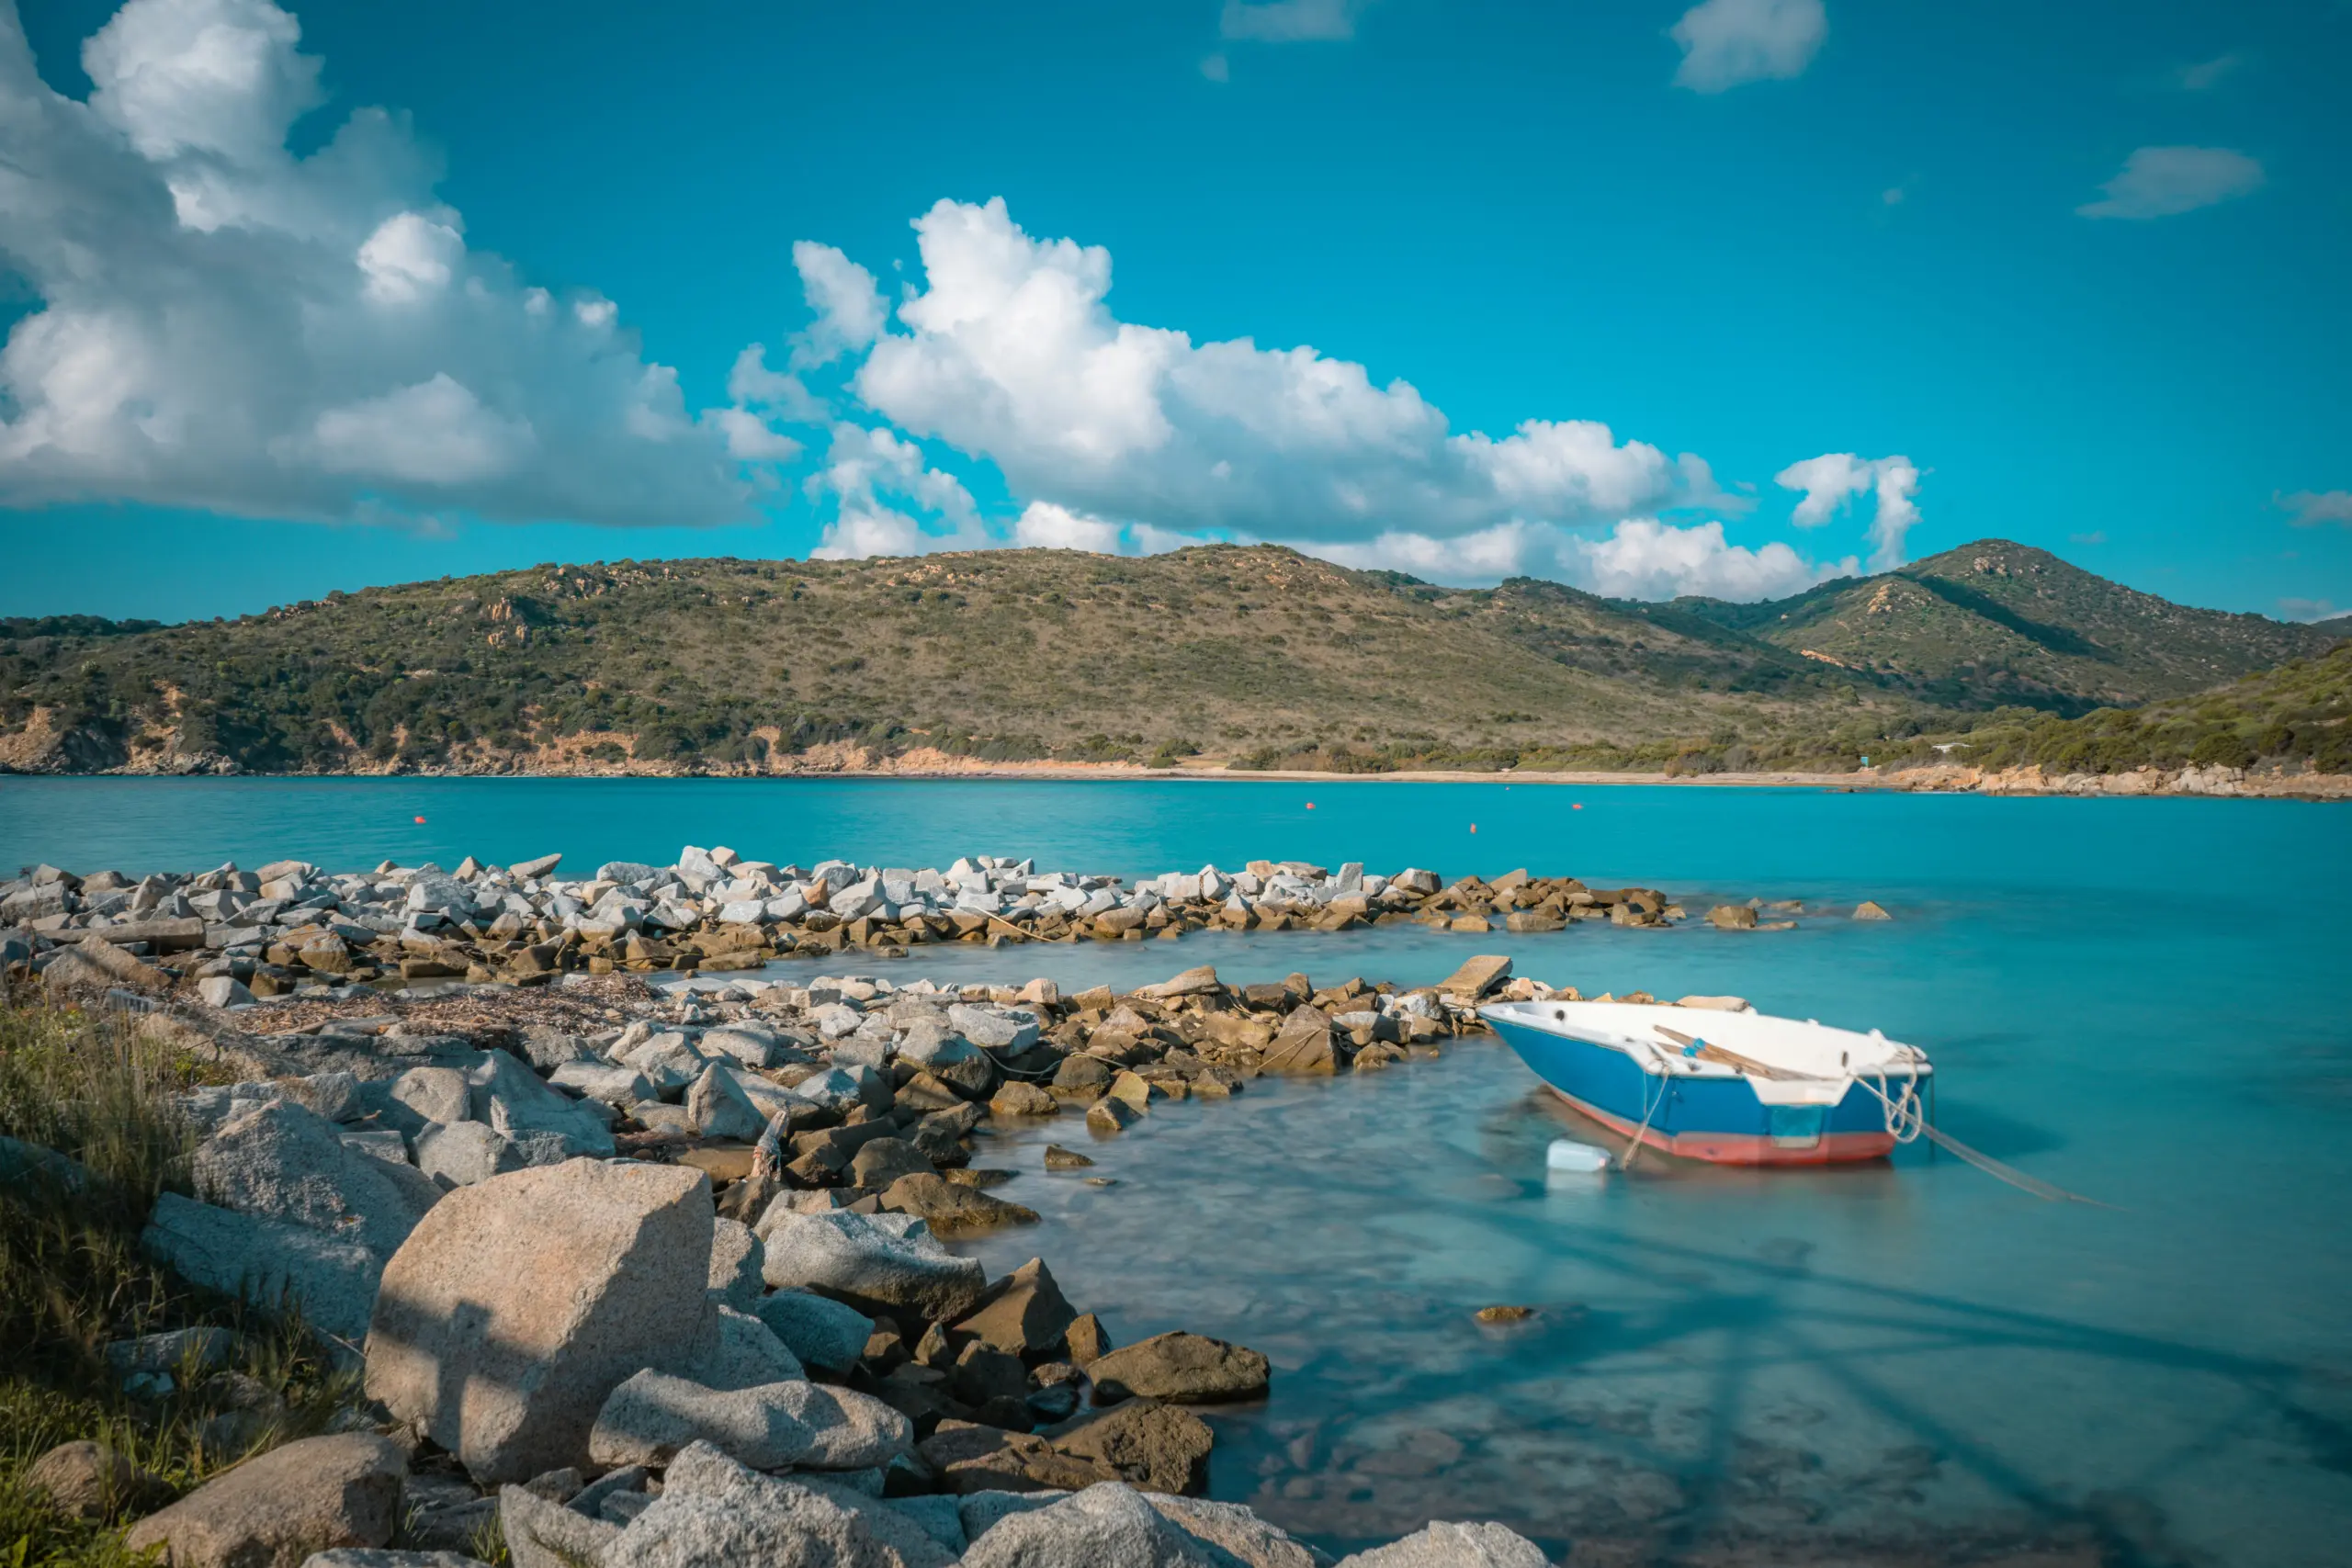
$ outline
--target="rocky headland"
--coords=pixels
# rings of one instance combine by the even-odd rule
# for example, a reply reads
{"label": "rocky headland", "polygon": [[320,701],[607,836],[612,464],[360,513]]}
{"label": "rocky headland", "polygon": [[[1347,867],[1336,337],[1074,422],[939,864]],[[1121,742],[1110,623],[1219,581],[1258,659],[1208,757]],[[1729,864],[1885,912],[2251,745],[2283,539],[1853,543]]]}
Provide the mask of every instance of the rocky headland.
{"label": "rocky headland", "polygon": [[[130,1548],[161,1547],[171,1563],[452,1568],[503,1551],[514,1564],[1183,1565],[1304,1567],[1329,1560],[1239,1507],[1204,1499],[1214,1432],[1194,1407],[1267,1396],[1270,1365],[1250,1348],[1182,1331],[1129,1343],[1064,1296],[1042,1258],[993,1280],[942,1241],[1036,1219],[997,1190],[1046,1176],[975,1167],[992,1129],[1064,1116],[1094,1139],[1121,1135],[1170,1098],[1233,1096],[1262,1074],[1360,1072],[1439,1053],[1473,1030],[1481,998],[1555,994],[1482,955],[1436,987],[1307,981],[1231,987],[1204,966],[1125,994],[825,976],[789,986],[703,977],[661,991],[636,976],[572,974],[554,987],[469,986],[383,994],[346,986],[220,1010],[179,1003],[143,1014],[140,1028],[246,1077],[180,1097],[195,1144],[189,1188],[156,1201],[141,1245],[182,1279],[300,1318],[357,1387],[333,1431],[261,1451],[129,1529]],[[131,1395],[159,1401],[232,1359],[225,1330],[153,1325],[107,1348]],[[1348,1561],[1360,1568],[1543,1563],[1542,1551],[1500,1526],[1443,1524]],[[156,1493],[125,1456],[86,1440],[45,1455],[31,1473],[63,1506]],[[56,1000],[125,1007],[124,975],[74,996],[55,959],[39,982]],[[59,1157],[10,1145],[0,1180],[54,1179]],[[1046,1169],[1082,1173],[1089,1156],[1054,1143]]]}

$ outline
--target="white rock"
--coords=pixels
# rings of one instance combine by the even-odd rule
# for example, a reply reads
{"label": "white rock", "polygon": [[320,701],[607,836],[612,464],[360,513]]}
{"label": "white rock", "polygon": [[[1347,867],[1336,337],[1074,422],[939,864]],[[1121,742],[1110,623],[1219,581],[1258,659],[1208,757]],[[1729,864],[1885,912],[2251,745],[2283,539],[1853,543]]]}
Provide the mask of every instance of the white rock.
{"label": "white rock", "polygon": [[954,1555],[922,1528],[887,1505],[821,1483],[757,1474],[706,1443],[682,1450],[664,1477],[664,1492],[608,1550],[604,1561],[633,1568],[710,1568],[738,1564],[774,1564],[802,1568],[950,1568]]}
{"label": "white rock", "polygon": [[907,1416],[872,1397],[799,1380],[729,1391],[716,1390],[686,1379],[646,1371],[616,1386],[597,1417],[590,1442],[590,1458],[608,1469],[631,1464],[662,1467],[689,1446],[703,1441],[752,1469],[773,1470],[791,1465],[830,1470],[885,1465],[912,1450],[912,1427]]}
{"label": "white rock", "polygon": [[962,1558],[964,1568],[1230,1568],[1230,1559],[1170,1523],[1136,1491],[1120,1483],[1107,1482],[1088,1487],[1042,1508],[1002,1517],[977,1538]]}
{"label": "white rock", "polygon": [[1546,1568],[1546,1557],[1535,1545],[1499,1524],[1433,1522],[1420,1532],[1343,1559],[1338,1568]]}
{"label": "white rock", "polygon": [[777,1288],[808,1288],[865,1311],[886,1314],[911,1308],[928,1318],[952,1320],[969,1308],[985,1288],[984,1267],[976,1259],[956,1257],[923,1231],[897,1234],[878,1217],[841,1212],[804,1214],[772,1209],[763,1218],[766,1282]]}

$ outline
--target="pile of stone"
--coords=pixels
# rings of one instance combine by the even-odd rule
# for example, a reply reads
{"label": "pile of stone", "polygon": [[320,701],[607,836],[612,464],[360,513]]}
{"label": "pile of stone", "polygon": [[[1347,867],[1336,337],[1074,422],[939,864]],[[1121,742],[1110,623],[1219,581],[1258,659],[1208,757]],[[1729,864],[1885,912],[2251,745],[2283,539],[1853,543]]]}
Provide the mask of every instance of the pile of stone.
{"label": "pile of stone", "polygon": [[[339,1433],[269,1450],[137,1524],[129,1540],[184,1568],[310,1562],[321,1568],[453,1568],[498,1532],[517,1568],[808,1562],[855,1568],[1074,1564],[1307,1567],[1325,1559],[1239,1507],[1204,1500],[1213,1432],[1193,1407],[1266,1395],[1268,1360],[1246,1348],[1181,1331],[1116,1347],[1100,1320],[1070,1304],[1040,1258],[994,1280],[940,1238],[1035,1216],[988,1192],[1010,1174],[970,1168],[981,1123],[1084,1107],[1097,1130],[1115,1131],[1169,1094],[1236,1092],[1259,1071],[1330,1071],[1385,1051],[1426,1050],[1464,1027],[1480,995],[1541,993],[1492,957],[1429,991],[1306,982],[1233,989],[1201,969],[1131,994],[939,989],[850,977],[754,991],[656,996],[631,981],[639,995],[595,1034],[485,1023],[471,1035],[420,1032],[396,1012],[237,1038],[274,1076],[190,1094],[196,1196],[160,1199],[143,1244],[190,1280],[275,1307],[291,1299],[333,1351],[361,1368],[368,1401]],[[1496,1526],[1442,1526],[1350,1561],[1360,1568],[1543,1563],[1537,1549]],[[204,1358],[182,1335],[113,1348],[138,1392],[159,1396]],[[117,1458],[85,1443],[44,1461],[54,1478],[105,1476],[117,1498],[137,1492]],[[488,990],[526,1010],[536,992]]]}
{"label": "pile of stone", "polygon": [[[449,872],[434,865],[331,874],[302,861],[130,878],[111,870],[83,877],[46,864],[0,886],[1,963],[58,963],[60,950],[102,941],[155,973],[114,978],[194,984],[212,1003],[287,994],[307,987],[494,980],[533,986],[569,973],[753,971],[780,957],[830,957],[852,947],[895,957],[922,943],[1171,940],[1203,929],[1343,931],[1409,921],[1463,932],[1553,932],[1582,919],[1649,927],[1681,919],[1684,911],[1653,888],[1594,889],[1571,877],[1532,877],[1524,871],[1446,883],[1426,869],[1372,875],[1352,863],[1333,873],[1304,862],[1256,862],[1231,874],[1210,866],[1123,886],[1120,877],[1038,871],[1030,860],[962,858],[944,871],[864,867],[831,860],[808,868],[743,860],[730,850],[687,847],[673,866],[608,862],[582,881],[559,878],[556,854],[499,868],[467,860]],[[101,983],[86,953],[64,972],[81,985]]]}

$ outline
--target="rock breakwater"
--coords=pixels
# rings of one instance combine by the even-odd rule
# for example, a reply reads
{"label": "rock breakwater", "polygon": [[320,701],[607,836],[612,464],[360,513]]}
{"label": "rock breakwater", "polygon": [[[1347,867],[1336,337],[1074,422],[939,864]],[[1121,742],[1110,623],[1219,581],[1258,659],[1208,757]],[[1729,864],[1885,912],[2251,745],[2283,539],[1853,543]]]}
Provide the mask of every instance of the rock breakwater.
{"label": "rock breakwater", "polygon": [[827,959],[850,951],[901,958],[922,944],[1169,940],[1212,929],[1240,932],[1340,931],[1411,922],[1467,934],[1553,932],[1587,921],[1656,928],[1684,919],[1682,907],[1654,887],[1594,888],[1571,876],[1465,876],[1450,882],[1426,868],[1370,874],[1360,865],[1257,861],[1231,874],[1212,866],[1143,879],[1039,870],[1031,860],[962,858],[942,872],[822,862],[809,868],[744,860],[729,850],[688,847],[672,866],[609,862],[576,880],[560,875],[558,854],[500,867],[468,859],[453,869],[384,863],[368,872],[331,873],[302,861],[131,877],[111,870],[83,875],[44,865],[0,886],[0,962],[58,965],[57,985],[151,995],[192,989],[215,1007],[283,995],[303,987],[499,981],[532,987],[574,974],[755,971],[780,958]]}

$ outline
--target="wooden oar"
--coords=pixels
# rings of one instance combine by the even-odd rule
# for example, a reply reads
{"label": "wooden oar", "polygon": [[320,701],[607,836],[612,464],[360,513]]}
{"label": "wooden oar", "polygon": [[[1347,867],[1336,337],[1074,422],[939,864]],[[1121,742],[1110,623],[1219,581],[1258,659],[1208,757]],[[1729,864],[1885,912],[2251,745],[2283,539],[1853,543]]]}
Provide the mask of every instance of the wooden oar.
{"label": "wooden oar", "polygon": [[1655,1032],[1690,1053],[1697,1058],[1732,1066],[1738,1071],[1778,1081],[1826,1081],[1812,1075],[1775,1066],[1660,1025],[1654,1025]]}

